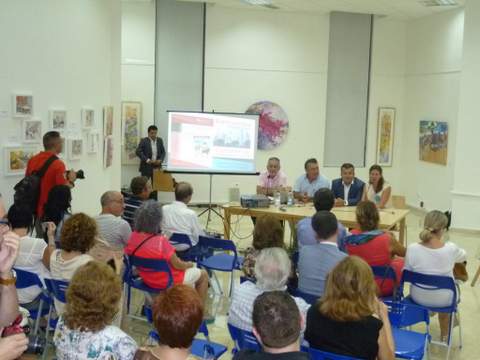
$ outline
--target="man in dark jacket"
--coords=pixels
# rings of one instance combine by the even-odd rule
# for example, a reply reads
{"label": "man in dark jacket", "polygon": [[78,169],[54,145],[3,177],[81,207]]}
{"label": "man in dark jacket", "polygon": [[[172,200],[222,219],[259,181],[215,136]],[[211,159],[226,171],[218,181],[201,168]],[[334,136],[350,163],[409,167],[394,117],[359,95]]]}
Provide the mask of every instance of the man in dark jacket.
{"label": "man in dark jacket", "polygon": [[158,128],[154,125],[148,126],[148,137],[142,139],[137,147],[136,154],[141,160],[139,170],[142,176],[145,176],[152,179],[154,169],[159,168],[164,160],[166,154],[162,139],[163,138],[157,137]]}

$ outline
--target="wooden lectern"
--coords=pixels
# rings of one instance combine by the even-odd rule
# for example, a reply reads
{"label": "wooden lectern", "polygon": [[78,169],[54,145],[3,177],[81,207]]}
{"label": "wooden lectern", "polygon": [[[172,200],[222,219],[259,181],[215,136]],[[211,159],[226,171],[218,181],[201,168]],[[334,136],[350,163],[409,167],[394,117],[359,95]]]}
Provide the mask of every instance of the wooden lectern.
{"label": "wooden lectern", "polygon": [[160,169],[154,169],[153,172],[153,182],[152,187],[154,191],[169,192],[174,192],[174,180],[170,173],[167,173]]}

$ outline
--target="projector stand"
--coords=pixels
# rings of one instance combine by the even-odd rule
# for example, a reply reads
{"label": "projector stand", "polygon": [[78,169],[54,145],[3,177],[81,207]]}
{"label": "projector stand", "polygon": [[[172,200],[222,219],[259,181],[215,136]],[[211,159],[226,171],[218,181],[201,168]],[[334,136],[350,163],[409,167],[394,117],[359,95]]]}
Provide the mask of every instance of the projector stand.
{"label": "projector stand", "polygon": [[210,179],[209,184],[209,198],[208,207],[199,214],[198,217],[200,217],[207,213],[207,220],[205,228],[206,230],[208,227],[208,225],[211,219],[211,214],[212,212],[222,219],[223,219],[223,217],[220,212],[217,211],[212,204],[212,182],[213,174],[209,174]]}

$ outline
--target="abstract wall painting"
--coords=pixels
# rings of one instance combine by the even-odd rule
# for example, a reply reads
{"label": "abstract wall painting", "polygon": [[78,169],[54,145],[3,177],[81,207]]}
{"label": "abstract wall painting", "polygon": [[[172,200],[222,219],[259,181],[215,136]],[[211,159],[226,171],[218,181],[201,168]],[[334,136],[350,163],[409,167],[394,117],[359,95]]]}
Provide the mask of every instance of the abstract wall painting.
{"label": "abstract wall painting", "polygon": [[113,135],[113,106],[104,106],[103,111],[103,116],[104,136],[106,136],[104,137]]}
{"label": "abstract wall painting", "polygon": [[420,121],[419,134],[419,160],[442,165],[447,165],[448,147],[448,122],[429,121],[424,120]]}
{"label": "abstract wall painting", "polygon": [[123,136],[122,159],[122,164],[138,164],[138,159],[135,153],[141,138],[142,118],[141,119],[142,104],[138,102],[125,101],[127,102],[122,102],[122,130]]}
{"label": "abstract wall painting", "polygon": [[29,117],[33,116],[33,96],[30,94],[22,94],[16,93],[18,94],[13,94],[13,112],[12,110],[13,117]]}
{"label": "abstract wall painting", "polygon": [[263,150],[269,150],[275,148],[285,141],[288,132],[289,126],[288,116],[287,115],[280,105],[270,101],[260,101],[250,105],[246,111],[247,114],[259,114],[260,116],[258,134],[258,139],[257,148]]}
{"label": "abstract wall painting", "polygon": [[22,141],[25,143],[41,143],[43,134],[42,133],[42,121],[37,119],[24,119],[23,123],[22,134]]}
{"label": "abstract wall painting", "polygon": [[30,145],[32,146],[8,146],[4,147],[4,174],[7,176],[14,176],[18,175],[23,176],[27,167],[28,162],[37,152],[37,146]]}
{"label": "abstract wall painting", "polygon": [[377,164],[384,166],[392,166],[393,150],[394,131],[395,117],[396,111],[394,108],[380,107],[378,111],[377,145]]}
{"label": "abstract wall painting", "polygon": [[50,122],[50,128],[53,130],[61,132],[66,130],[67,128],[67,114],[66,110],[60,109],[52,109],[54,110],[50,110],[49,114]]}

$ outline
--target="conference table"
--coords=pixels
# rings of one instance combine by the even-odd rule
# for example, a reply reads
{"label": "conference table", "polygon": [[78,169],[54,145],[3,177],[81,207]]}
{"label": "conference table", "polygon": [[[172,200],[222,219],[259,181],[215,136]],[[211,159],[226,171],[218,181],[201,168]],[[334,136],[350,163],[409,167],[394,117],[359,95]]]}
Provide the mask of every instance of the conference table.
{"label": "conference table", "polygon": [[[224,213],[224,235],[225,239],[230,239],[231,231],[231,219],[232,215],[256,217],[268,214],[273,216],[282,221],[288,221],[293,232],[296,222],[304,218],[313,216],[316,211],[312,203],[302,204],[296,204],[292,206],[279,208],[272,205],[267,208],[243,208],[238,203],[228,203],[221,206]],[[393,230],[398,228],[399,234],[399,241],[403,244],[405,244],[406,217],[409,212],[409,209],[398,209],[390,208],[388,209],[379,209],[380,218],[379,227],[382,230]],[[336,207],[331,210],[343,225],[348,228],[358,228],[355,212],[356,207]]]}

